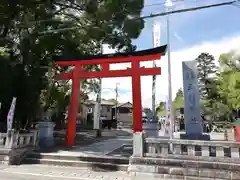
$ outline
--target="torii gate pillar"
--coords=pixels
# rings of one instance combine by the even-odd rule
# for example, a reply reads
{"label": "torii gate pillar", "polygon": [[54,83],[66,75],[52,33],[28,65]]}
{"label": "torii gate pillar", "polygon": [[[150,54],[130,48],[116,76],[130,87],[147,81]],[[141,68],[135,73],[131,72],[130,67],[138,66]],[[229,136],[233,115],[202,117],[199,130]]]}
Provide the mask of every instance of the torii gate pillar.
{"label": "torii gate pillar", "polygon": [[68,115],[68,120],[66,138],[66,145],[69,146],[73,145],[74,143],[75,138],[76,134],[76,121],[78,113],[78,107],[80,91],[80,79],[78,78],[81,66],[77,65],[74,67],[72,81],[72,90],[71,94],[69,110]]}

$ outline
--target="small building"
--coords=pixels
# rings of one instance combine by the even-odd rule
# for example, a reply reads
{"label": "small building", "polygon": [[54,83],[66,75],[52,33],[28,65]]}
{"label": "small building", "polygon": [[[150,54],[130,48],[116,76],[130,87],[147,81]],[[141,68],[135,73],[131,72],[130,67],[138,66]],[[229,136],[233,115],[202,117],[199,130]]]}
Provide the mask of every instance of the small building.
{"label": "small building", "polygon": [[[112,106],[114,106],[114,102],[109,101],[105,100],[101,100],[100,114],[100,118],[102,122],[103,126],[103,127],[110,126],[112,123]],[[90,101],[85,102],[85,110],[87,107],[87,123],[92,125],[93,127],[93,122],[94,108],[96,104],[96,101],[88,100]]]}
{"label": "small building", "polygon": [[[112,118],[113,122],[115,122],[117,124],[121,124],[122,126],[131,127],[133,123],[133,117],[132,110],[133,112],[133,107],[132,103],[128,102],[124,103],[119,103],[116,107],[116,105],[112,107]],[[117,111],[117,120],[115,115],[116,114]]]}

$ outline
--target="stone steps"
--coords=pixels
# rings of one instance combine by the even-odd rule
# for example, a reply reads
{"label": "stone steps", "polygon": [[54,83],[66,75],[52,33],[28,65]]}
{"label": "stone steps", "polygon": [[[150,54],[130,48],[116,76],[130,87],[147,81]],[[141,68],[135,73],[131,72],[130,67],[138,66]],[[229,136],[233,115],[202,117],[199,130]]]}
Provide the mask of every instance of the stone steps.
{"label": "stone steps", "polygon": [[10,151],[8,149],[0,148],[0,164],[8,164],[8,156]]}
{"label": "stone steps", "polygon": [[118,171],[127,171],[129,162],[129,158],[116,157],[106,156],[82,155],[83,156],[70,155],[43,153],[32,153],[22,162],[25,164],[44,164],[56,166],[60,166],[81,167],[87,167],[95,170],[102,171],[107,171],[111,170]]}
{"label": "stone steps", "polygon": [[183,159],[177,158],[173,159],[169,158],[145,158],[131,157],[130,163],[128,171],[131,173],[150,173],[160,178],[186,180],[186,179],[193,180],[201,179],[202,180],[211,180],[215,179],[222,180],[240,180],[240,172],[239,174],[240,165],[239,161],[233,162],[235,161],[229,162],[213,161],[212,157],[208,157],[208,161],[198,160],[192,160],[189,158]]}

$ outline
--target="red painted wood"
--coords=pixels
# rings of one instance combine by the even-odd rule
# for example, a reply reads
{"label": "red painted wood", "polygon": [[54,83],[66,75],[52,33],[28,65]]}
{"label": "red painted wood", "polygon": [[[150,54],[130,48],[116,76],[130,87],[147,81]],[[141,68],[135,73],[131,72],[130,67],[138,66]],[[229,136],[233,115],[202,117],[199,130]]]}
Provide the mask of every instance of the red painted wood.
{"label": "red painted wood", "polygon": [[140,62],[138,61],[132,61],[132,69],[134,73],[132,75],[132,92],[133,110],[133,132],[142,132],[142,111],[141,94],[141,84],[140,67]]}
{"label": "red painted wood", "polygon": [[102,71],[109,71],[110,69],[110,64],[108,63],[104,63],[106,64],[102,64]]}
{"label": "red painted wood", "polygon": [[62,72],[58,74],[55,76],[55,79],[60,80],[67,80],[72,79],[73,73],[74,72],[66,72],[68,73],[64,72]]}
{"label": "red painted wood", "polygon": [[124,63],[134,61],[149,61],[153,60],[160,59],[160,58],[163,54],[162,53],[158,53],[158,54],[147,55],[143,56],[133,56],[121,57],[117,57],[105,59],[101,59],[83,60],[79,61],[75,60],[69,61],[57,61],[56,64],[60,66],[73,66],[78,64],[79,65],[91,65],[98,64],[115,63]]}
{"label": "red painted wood", "polygon": [[[121,70],[113,70],[109,71],[91,72],[81,72],[78,77],[82,79],[83,78],[104,78],[121,77],[126,77],[133,76],[131,75],[135,72],[131,69],[133,68],[127,68],[129,69]],[[140,68],[139,71],[140,75],[143,76],[156,75],[160,75],[161,73],[161,69],[160,67],[158,68]],[[62,73],[57,76],[58,79],[62,79],[64,80],[71,79],[73,74],[72,72],[67,72],[69,73]]]}
{"label": "red painted wood", "polygon": [[78,111],[79,98],[80,90],[80,85],[79,72],[80,66],[78,65],[76,65],[74,69],[72,75],[73,73],[72,84],[72,90],[71,94],[70,105],[68,115],[68,121],[66,137],[66,144],[69,148],[70,147],[74,144],[76,132],[76,122]]}

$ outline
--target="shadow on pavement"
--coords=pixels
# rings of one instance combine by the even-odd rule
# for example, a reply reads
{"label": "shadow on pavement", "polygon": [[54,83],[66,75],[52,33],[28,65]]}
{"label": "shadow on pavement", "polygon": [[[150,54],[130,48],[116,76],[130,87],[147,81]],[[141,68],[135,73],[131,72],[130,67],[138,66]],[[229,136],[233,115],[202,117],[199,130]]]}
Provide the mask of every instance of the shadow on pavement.
{"label": "shadow on pavement", "polygon": [[[41,148],[30,154],[28,156],[23,162],[23,164],[43,164],[57,166],[80,167],[86,167],[91,169],[94,171],[126,171],[129,163],[129,158],[131,155],[132,150],[130,150],[129,146],[123,145],[127,138],[128,143],[131,139],[132,134],[121,130],[116,130],[110,131],[108,130],[103,132],[101,137],[96,137],[93,131],[84,131],[76,133],[75,145],[70,148],[65,146],[65,132],[56,132],[54,135],[55,146],[46,148]],[[106,148],[109,153],[102,152]],[[106,147],[108,143],[111,146]],[[126,139],[123,137],[127,137]]]}

